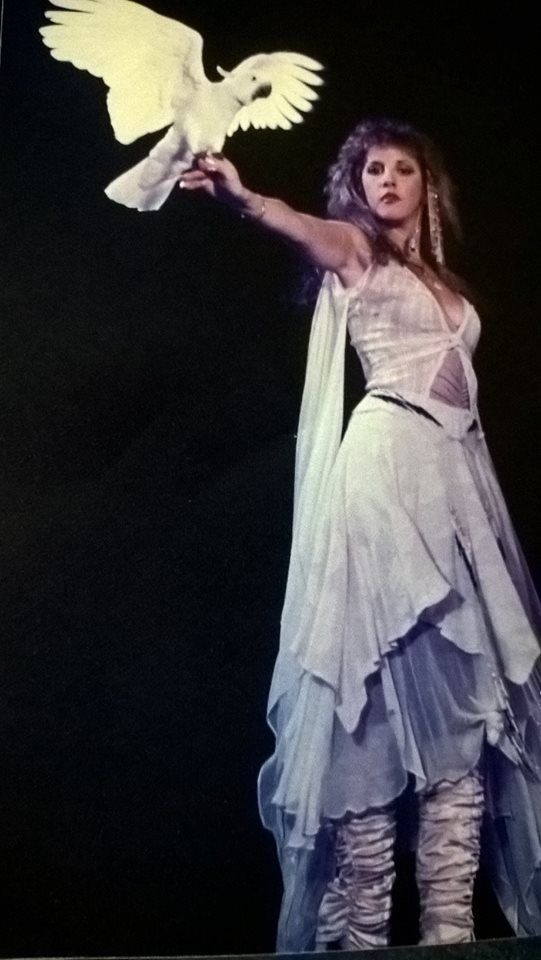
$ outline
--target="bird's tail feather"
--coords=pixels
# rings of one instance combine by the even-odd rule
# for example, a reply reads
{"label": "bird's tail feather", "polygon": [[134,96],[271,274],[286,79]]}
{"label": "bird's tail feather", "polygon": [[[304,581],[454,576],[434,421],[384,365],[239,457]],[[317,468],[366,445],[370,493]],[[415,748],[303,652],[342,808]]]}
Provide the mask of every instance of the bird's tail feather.
{"label": "bird's tail feather", "polygon": [[126,206],[141,211],[159,210],[178,181],[180,174],[191,165],[176,160],[168,169],[150,157],[148,157],[118,177],[107,186],[105,192],[109,199]]}
{"label": "bird's tail feather", "polygon": [[179,141],[171,129],[165,136],[150,152],[146,158],[114,180],[105,190],[106,195],[112,200],[128,207],[143,211],[158,210],[170,194],[182,173],[191,166],[193,155],[185,152],[182,159],[178,159]]}

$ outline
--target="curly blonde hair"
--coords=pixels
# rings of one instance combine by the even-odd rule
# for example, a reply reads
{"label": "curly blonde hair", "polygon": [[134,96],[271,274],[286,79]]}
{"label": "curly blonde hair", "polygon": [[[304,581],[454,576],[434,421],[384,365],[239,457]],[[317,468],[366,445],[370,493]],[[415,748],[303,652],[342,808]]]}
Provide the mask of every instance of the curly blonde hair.
{"label": "curly blonde hair", "polygon": [[[369,149],[376,146],[398,146],[410,153],[419,164],[426,184],[428,180],[437,193],[444,240],[446,235],[453,234],[456,238],[460,237],[460,225],[454,198],[455,190],[440,153],[430,138],[408,123],[387,118],[365,119],[356,126],[341,148],[336,161],[329,169],[325,193],[327,200],[327,210],[330,217],[351,222],[359,226],[368,238],[372,248],[373,257],[377,262],[386,263],[391,256],[401,261],[405,259],[403,253],[389,241],[381,223],[375,218],[367,203],[362,184],[361,176]],[[449,270],[443,270],[436,264],[430,243],[426,205],[423,211],[421,230],[421,254],[438,272],[448,274]]]}

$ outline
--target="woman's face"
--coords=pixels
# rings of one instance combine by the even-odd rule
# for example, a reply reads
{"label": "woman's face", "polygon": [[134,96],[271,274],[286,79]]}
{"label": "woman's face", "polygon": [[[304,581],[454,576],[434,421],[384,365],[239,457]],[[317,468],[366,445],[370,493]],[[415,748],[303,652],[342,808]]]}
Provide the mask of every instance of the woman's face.
{"label": "woman's face", "polygon": [[412,153],[399,146],[372,146],[368,151],[361,176],[362,185],[368,206],[379,219],[393,223],[402,223],[416,220],[422,206],[424,197],[424,185],[421,167]]}

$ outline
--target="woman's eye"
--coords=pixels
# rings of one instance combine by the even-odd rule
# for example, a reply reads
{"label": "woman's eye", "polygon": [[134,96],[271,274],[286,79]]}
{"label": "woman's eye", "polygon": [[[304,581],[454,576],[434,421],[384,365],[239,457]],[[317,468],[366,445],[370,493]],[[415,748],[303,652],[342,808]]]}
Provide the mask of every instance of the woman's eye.
{"label": "woman's eye", "polygon": [[382,166],[378,164],[370,164],[367,168],[367,173],[370,174],[376,175],[381,173],[382,171]]}

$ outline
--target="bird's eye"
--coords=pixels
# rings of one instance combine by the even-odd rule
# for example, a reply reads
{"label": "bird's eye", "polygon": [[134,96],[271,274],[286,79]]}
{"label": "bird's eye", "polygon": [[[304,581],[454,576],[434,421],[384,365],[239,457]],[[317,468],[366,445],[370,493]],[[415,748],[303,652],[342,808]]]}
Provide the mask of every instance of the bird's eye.
{"label": "bird's eye", "polygon": [[252,76],[252,81],[257,81],[257,76],[255,75]]}

